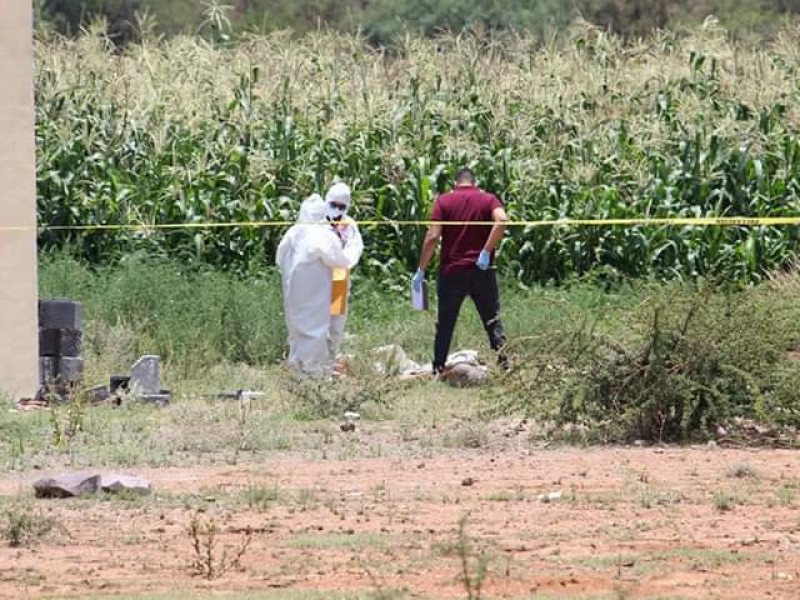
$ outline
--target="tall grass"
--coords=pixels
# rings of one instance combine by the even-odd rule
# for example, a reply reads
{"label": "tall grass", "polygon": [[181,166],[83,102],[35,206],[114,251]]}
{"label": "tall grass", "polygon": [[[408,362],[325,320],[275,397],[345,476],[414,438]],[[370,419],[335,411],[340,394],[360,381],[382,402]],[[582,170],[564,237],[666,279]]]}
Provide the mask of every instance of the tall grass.
{"label": "tall grass", "polygon": [[[144,32],[144,42],[118,52],[97,29],[75,40],[46,37],[36,44],[36,76],[39,222],[52,225],[270,220],[292,218],[303,196],[342,177],[356,189],[356,217],[370,219],[425,219],[436,193],[446,189],[459,165],[473,164],[483,185],[503,198],[513,219],[800,215],[800,143],[798,139],[800,32],[787,29],[766,47],[733,43],[713,21],[687,34],[665,33],[631,44],[580,23],[558,42],[527,37],[463,35],[432,40],[405,38],[389,53],[376,50],[359,38],[318,32],[297,40],[280,33],[246,38],[232,45],[216,45],[190,36],[161,41]],[[504,268],[525,282],[556,281],[602,268],[614,275],[694,278],[706,274],[739,281],[758,280],[767,269],[784,266],[800,245],[798,228],[598,227],[573,229],[514,228],[502,247]],[[135,251],[242,271],[258,270],[272,258],[281,230],[244,228],[130,232],[41,232],[43,248],[74,247],[92,263],[110,262]],[[366,229],[365,273],[393,280],[414,265],[422,228],[384,226]]]}

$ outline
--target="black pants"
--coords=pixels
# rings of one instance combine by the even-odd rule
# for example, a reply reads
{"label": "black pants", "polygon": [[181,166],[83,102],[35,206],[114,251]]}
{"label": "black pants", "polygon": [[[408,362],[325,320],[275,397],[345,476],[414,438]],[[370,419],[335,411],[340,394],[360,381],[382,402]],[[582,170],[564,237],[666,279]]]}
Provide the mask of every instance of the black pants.
{"label": "black pants", "polygon": [[499,363],[504,366],[507,360],[501,350],[507,341],[499,315],[500,305],[498,280],[494,270],[483,271],[477,268],[457,272],[452,274],[439,276],[437,289],[438,303],[438,317],[434,348],[434,371],[438,372],[443,369],[448,356],[455,327],[463,301],[467,297],[471,298],[477,310],[488,335],[491,348],[498,353]]}

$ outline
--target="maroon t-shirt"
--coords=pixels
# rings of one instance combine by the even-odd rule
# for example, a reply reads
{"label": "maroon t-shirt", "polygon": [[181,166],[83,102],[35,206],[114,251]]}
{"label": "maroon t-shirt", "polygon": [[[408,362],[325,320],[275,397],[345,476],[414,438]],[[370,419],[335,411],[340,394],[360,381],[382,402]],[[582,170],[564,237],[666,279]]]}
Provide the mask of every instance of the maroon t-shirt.
{"label": "maroon t-shirt", "polygon": [[[503,206],[497,197],[474,186],[458,186],[451,191],[438,197],[431,212],[431,221],[484,222],[493,221],[492,211]],[[491,232],[492,225],[442,225],[442,238],[440,272],[445,275],[464,270],[475,268],[477,259]]]}

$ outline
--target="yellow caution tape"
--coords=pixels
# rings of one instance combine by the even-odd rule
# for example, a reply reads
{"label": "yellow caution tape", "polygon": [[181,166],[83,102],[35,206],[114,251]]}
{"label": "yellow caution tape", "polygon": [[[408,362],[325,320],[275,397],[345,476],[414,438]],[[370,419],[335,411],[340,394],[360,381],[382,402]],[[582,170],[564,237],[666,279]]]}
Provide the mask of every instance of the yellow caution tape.
{"label": "yellow caution tape", "polygon": [[[509,227],[598,227],[621,226],[668,226],[745,227],[800,225],[800,217],[681,217],[657,218],[582,219],[534,220],[509,221],[504,224]],[[275,221],[205,222],[175,223],[104,224],[86,225],[44,225],[36,227],[22,226],[0,226],[0,232],[25,231],[37,230],[41,232],[54,231],[90,232],[95,231],[146,231],[171,230],[287,227],[297,224],[317,225],[326,223],[301,223],[294,221],[279,220]],[[441,221],[419,220],[363,220],[354,222],[362,227],[429,226],[433,225],[448,226],[479,226],[494,225],[495,221]]]}

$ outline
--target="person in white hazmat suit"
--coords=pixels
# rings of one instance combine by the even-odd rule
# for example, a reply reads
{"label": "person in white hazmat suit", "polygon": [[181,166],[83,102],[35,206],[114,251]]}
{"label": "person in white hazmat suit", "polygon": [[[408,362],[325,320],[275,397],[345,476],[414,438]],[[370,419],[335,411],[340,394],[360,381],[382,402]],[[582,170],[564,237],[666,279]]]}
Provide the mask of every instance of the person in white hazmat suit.
{"label": "person in white hazmat suit", "polygon": [[330,374],[344,334],[347,315],[331,315],[331,303],[334,269],[352,269],[358,264],[363,250],[363,242],[356,224],[346,216],[350,205],[350,190],[345,184],[336,184],[328,193],[325,200],[315,193],[302,203],[297,223],[289,229],[279,244],[276,260],[282,275],[285,316],[288,332],[289,352],[288,363],[290,367],[312,376],[324,376]]}

